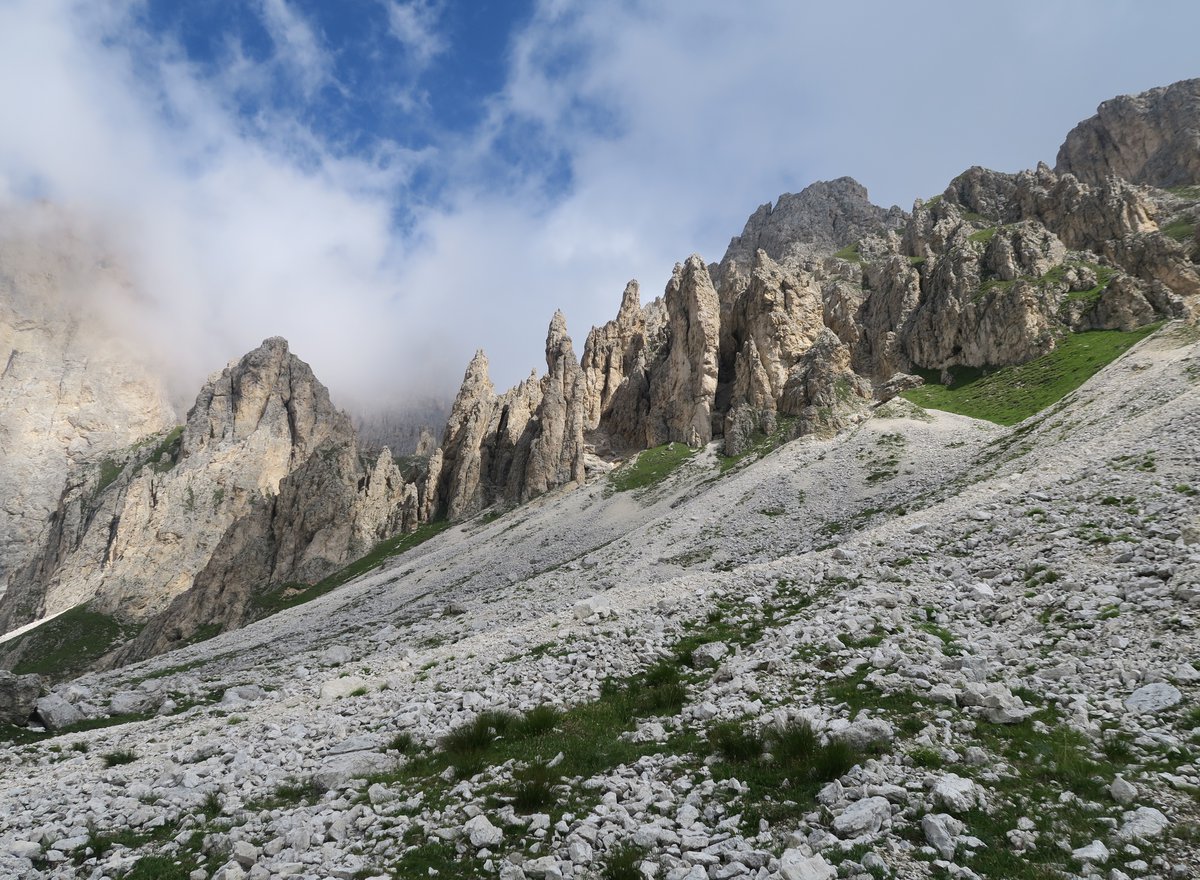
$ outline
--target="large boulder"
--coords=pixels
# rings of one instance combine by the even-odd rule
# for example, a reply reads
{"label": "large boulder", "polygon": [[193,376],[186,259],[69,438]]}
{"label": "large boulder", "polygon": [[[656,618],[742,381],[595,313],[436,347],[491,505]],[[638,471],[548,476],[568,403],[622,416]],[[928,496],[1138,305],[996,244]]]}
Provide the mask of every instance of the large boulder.
{"label": "large boulder", "polygon": [[42,689],[42,681],[39,675],[17,675],[0,669],[0,724],[25,725],[35,711]]}
{"label": "large boulder", "polygon": [[60,695],[52,693],[37,700],[36,705],[36,714],[48,730],[60,730],[82,721],[86,718],[77,708]]}

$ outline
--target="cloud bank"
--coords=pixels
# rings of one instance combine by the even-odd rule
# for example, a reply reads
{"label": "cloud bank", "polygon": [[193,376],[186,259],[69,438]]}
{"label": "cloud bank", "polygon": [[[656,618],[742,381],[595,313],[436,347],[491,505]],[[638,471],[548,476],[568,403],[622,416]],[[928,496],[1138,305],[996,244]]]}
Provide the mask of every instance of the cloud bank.
{"label": "cloud bank", "polygon": [[[0,1],[0,198],[46,199],[103,224],[150,301],[129,324],[169,358],[180,388],[192,391],[204,375],[273,334],[285,335],[345,405],[454,389],[473,349],[487,349],[497,384],[508,385],[538,366],[547,323],[555,308],[564,309],[579,350],[588,327],[614,315],[625,281],[637,276],[650,297],[661,291],[674,262],[695,251],[714,261],[756,205],[819,179],[853,175],[884,205],[932,195],[971,163],[1012,171],[1050,160],[1066,131],[1105,98],[1187,78],[1200,11],[1188,3],[1158,3],[1154,17],[1136,3],[1016,2],[1001,9],[949,2],[804,4],[702,0],[662,4],[537,2],[501,33],[505,74],[500,87],[474,91],[475,122],[439,126],[437,71],[470,71],[472,49],[456,43],[447,4],[377,0],[345,6],[380,14],[379,43],[352,50],[355,62],[385,65],[389,78],[366,89],[346,65],[352,52],[313,7],[295,0],[261,0],[248,6],[266,37],[258,45],[230,31],[216,59],[199,59],[180,33],[147,25],[154,3],[5,0]],[[374,107],[331,125],[322,107]]]}

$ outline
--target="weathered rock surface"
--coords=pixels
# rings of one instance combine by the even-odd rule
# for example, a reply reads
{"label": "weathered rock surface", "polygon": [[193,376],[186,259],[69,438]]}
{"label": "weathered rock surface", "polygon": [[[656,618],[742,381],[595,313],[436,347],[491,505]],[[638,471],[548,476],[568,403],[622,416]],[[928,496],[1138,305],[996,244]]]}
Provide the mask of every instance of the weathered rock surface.
{"label": "weathered rock surface", "polygon": [[1200,182],[1200,79],[1190,79],[1135,95],[1118,97],[1101,103],[1095,116],[1081,122],[1068,134],[1058,153],[1055,171],[1069,173],[1086,182],[1096,184],[1113,175],[1138,184],[1169,187]]}
{"label": "weathered rock surface", "polygon": [[723,285],[737,275],[750,272],[757,253],[761,249],[774,261],[789,265],[815,254],[831,253],[869,235],[899,226],[905,215],[898,207],[883,209],[870,203],[866,188],[850,177],[842,177],[835,180],[813,183],[797,194],[782,194],[775,203],[761,205],[749,218],[742,233],[732,239],[720,264],[718,275]]}
{"label": "weathered rock surface", "polygon": [[586,379],[574,352],[563,314],[556,311],[549,328],[546,345],[547,375],[541,380],[541,396],[535,416],[536,431],[531,439],[527,463],[518,500],[523,502],[556,487],[571,483],[582,483],[585,477],[584,456],[584,425],[589,407]]}
{"label": "weathered rock surface", "polygon": [[106,492],[77,493],[61,508],[63,523],[70,523],[47,548],[27,590],[13,592],[12,598],[36,596],[40,607],[52,613],[64,602],[90,601],[92,609],[148,622],[136,640],[109,662],[130,662],[245,623],[256,615],[255,594],[289,583],[312,584],[392,535],[409,530],[428,517],[427,480],[419,465],[406,476],[385,449],[372,461],[362,459],[350,420],[332,406],[327,391],[281,339],[272,339],[210,380],[198,397],[176,449],[165,451],[155,460],[133,459]]}

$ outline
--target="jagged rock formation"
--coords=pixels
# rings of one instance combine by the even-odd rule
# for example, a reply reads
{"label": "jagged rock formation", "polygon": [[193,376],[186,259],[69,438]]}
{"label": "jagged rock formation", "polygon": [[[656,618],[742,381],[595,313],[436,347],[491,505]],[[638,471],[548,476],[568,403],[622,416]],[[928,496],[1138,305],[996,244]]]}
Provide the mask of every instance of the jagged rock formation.
{"label": "jagged rock formation", "polygon": [[1200,179],[1200,79],[1191,79],[1136,95],[1113,98],[1099,105],[1096,115],[1078,124],[1067,136],[1058,153],[1055,170],[1060,173],[1069,173],[1087,183],[1098,184],[1110,177],[1122,178],[1136,184],[1170,187],[1191,184]]}
{"label": "jagged rock formation", "polygon": [[482,351],[475,353],[451,411],[432,479],[437,482],[435,510],[453,520],[468,517],[495,503],[521,503],[563,484],[582,481],[585,476],[584,426],[589,406],[588,379],[576,358],[563,315],[556,312],[549,327],[546,346],[547,375],[539,380],[535,374],[497,398],[488,374],[488,360]]}
{"label": "jagged rock formation", "polygon": [[720,304],[707,268],[699,256],[694,254],[676,266],[664,296],[668,316],[665,357],[651,368],[649,413],[645,444],[650,447],[670,442],[682,442],[695,446],[707,444],[713,438],[713,423],[718,375],[720,331]]}
{"label": "jagged rock formation", "polygon": [[10,577],[31,560],[43,538],[67,480],[82,481],[78,473],[177,421],[162,376],[154,371],[136,348],[125,343],[113,324],[121,321],[121,308],[134,308],[137,294],[117,263],[88,236],[47,205],[16,212],[0,207],[0,499],[0,596],[5,592]]}
{"label": "jagged rock formation", "polygon": [[348,417],[336,410],[308,366],[289,352],[286,341],[275,337],[210,379],[198,396],[177,439],[160,437],[66,488],[51,522],[51,531],[40,555],[15,578],[13,587],[0,603],[0,630],[89,601],[94,609],[134,620],[146,620],[191,586],[194,576],[204,568],[222,535],[262,500],[276,496],[282,479],[309,461],[316,450],[354,442]]}
{"label": "jagged rock formation", "polygon": [[522,501],[544,493],[549,489],[572,482],[581,482],[585,479],[583,426],[588,405],[585,378],[579,362],[575,356],[563,314],[559,311],[555,313],[549,328],[546,345],[547,373],[541,383],[541,396],[536,415],[538,431],[531,441],[529,455],[520,496]]}
{"label": "jagged rock formation", "polygon": [[[832,433],[863,418],[870,406],[922,381],[912,373],[1022,363],[1051,350],[1063,333],[1093,329],[1131,329],[1164,317],[1189,317],[1200,300],[1200,277],[1187,249],[1160,232],[1154,203],[1129,182],[1111,177],[1093,184],[1040,167],[1013,175],[973,167],[955,179],[938,199],[917,203],[911,215],[870,205],[865,188],[849,178],[815,185],[756,210],[719,263],[706,268],[698,255],[677,266],[662,299],[642,308],[636,281],[626,287],[616,319],[589,333],[582,360],[583,438],[600,453],[622,453],[674,441],[700,445],[720,435],[728,455],[739,455],[783,424],[788,435]],[[498,501],[513,503],[579,477],[545,463],[577,455],[578,431],[560,448],[558,425],[541,410],[566,413],[575,375],[551,340],[550,373],[539,387],[532,378],[497,400],[481,353],[469,368],[443,442],[437,509],[456,520]],[[529,437],[544,423],[553,429],[538,436],[535,473],[553,475],[526,489]]]}

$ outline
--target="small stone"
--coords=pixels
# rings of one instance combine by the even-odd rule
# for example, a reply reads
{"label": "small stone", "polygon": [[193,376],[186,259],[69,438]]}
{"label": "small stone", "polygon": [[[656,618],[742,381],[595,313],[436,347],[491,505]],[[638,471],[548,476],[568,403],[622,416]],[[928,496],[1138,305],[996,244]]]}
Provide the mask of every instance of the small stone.
{"label": "small stone", "polygon": [[1114,800],[1121,805],[1130,805],[1137,797],[1137,788],[1131,783],[1118,775],[1109,786],[1109,791]]}
{"label": "small stone", "polygon": [[243,868],[250,868],[254,866],[258,860],[260,854],[260,850],[247,841],[239,840],[233,843],[231,855]]}
{"label": "small stone", "polygon": [[464,826],[464,831],[468,836],[472,845],[477,848],[495,846],[503,840],[503,832],[489,821],[487,817],[481,814],[469,820]]}
{"label": "small stone", "polygon": [[1122,826],[1117,832],[1117,836],[1121,841],[1150,840],[1161,836],[1169,826],[1169,822],[1164,814],[1155,808],[1147,807],[1140,807],[1135,810],[1124,813]]}
{"label": "small stone", "polygon": [[936,849],[942,857],[948,860],[953,859],[956,849],[955,838],[962,828],[962,823],[947,814],[928,814],[922,817],[921,824],[922,830],[928,843]]}
{"label": "small stone", "polygon": [[715,668],[729,652],[728,646],[723,642],[716,641],[701,645],[692,651],[693,664],[698,668]]}
{"label": "small stone", "polygon": [[850,839],[877,834],[885,823],[890,823],[891,809],[889,802],[884,797],[874,796],[854,802],[832,821],[832,829],[840,838]]}
{"label": "small stone", "polygon": [[784,852],[780,859],[779,868],[779,876],[784,880],[836,880],[837,870],[820,855],[807,855],[800,849],[789,849]]}
{"label": "small stone", "polygon": [[1080,863],[1096,865],[1105,864],[1110,856],[1110,852],[1103,842],[1097,840],[1085,846],[1075,849],[1072,853],[1073,858]]}
{"label": "small stone", "polygon": [[948,810],[958,813],[966,812],[983,803],[983,793],[979,786],[973,781],[951,773],[936,780],[933,786],[932,795],[935,802]]}

